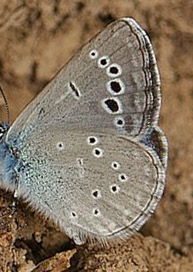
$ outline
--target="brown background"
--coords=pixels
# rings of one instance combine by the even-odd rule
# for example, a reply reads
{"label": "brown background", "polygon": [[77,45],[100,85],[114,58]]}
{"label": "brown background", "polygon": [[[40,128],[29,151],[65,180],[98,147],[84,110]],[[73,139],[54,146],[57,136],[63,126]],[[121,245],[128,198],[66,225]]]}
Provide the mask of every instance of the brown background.
{"label": "brown background", "polygon": [[[21,112],[24,107],[42,88],[79,47],[111,21],[122,16],[132,16],[147,30],[151,37],[153,42],[161,72],[163,101],[160,122],[169,140],[170,146],[169,164],[167,176],[167,184],[165,192],[157,211],[149,221],[142,229],[140,234],[135,236],[121,245],[117,245],[108,249],[101,249],[94,246],[85,246],[75,249],[65,236],[50,223],[32,211],[22,201],[18,205],[15,212],[11,209],[12,195],[0,190],[0,271],[29,271],[42,261],[39,267],[33,271],[112,271],[143,272],[149,271],[182,272],[193,271],[193,173],[192,169],[193,161],[193,96],[193,0],[156,0],[152,1],[144,0],[91,0],[83,1],[73,0],[11,1],[1,0],[0,5],[0,81],[9,101],[12,120]],[[0,99],[1,109],[4,102]]]}

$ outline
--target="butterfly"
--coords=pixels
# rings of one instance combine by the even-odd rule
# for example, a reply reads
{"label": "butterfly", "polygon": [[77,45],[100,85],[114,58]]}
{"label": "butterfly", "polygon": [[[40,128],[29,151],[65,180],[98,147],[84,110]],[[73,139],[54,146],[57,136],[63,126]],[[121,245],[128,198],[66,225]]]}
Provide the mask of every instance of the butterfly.
{"label": "butterfly", "polygon": [[58,73],[36,98],[31,102],[10,126],[2,123],[0,127],[0,187],[14,192],[20,197],[28,201],[31,206],[54,221],[77,244],[81,244],[88,240],[97,240],[105,243],[113,240],[127,238],[140,228],[154,211],[163,193],[165,182],[165,175],[167,164],[167,141],[162,131],[158,126],[159,113],[161,104],[160,83],[160,78],[152,45],[146,32],[131,18],[122,18],[113,22],[81,48],[75,55]]}

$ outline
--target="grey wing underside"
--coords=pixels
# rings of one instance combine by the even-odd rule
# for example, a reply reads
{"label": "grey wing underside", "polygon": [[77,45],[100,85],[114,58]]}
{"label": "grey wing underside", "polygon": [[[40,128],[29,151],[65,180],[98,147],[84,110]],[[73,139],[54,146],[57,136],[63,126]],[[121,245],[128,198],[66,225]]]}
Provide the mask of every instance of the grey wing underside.
{"label": "grey wing underside", "polygon": [[[33,100],[16,120],[10,129],[7,137],[11,138],[17,136],[21,131],[24,137],[32,133],[33,130],[37,131],[56,123],[68,130],[92,130],[100,132],[118,133],[125,134],[133,138],[142,136],[146,133],[150,133],[157,124],[160,105],[160,80],[155,58],[150,41],[147,35],[133,19],[120,19],[109,26],[84,46],[61,70],[37,97]],[[113,74],[109,73],[110,66],[117,65],[119,69],[117,76]],[[118,85],[119,93],[116,88],[112,93],[110,85],[115,80]],[[107,67],[100,66],[100,60],[105,56],[107,63]],[[91,55],[93,51],[98,55],[94,59]],[[121,125],[118,123],[121,118]]]}
{"label": "grey wing underside", "polygon": [[[19,172],[19,180],[18,195],[25,197],[32,206],[48,217],[53,219],[76,243],[81,243],[88,239],[96,239],[103,242],[109,241],[118,238],[126,238],[141,227],[155,209],[162,195],[164,187],[165,171],[156,153],[153,149],[148,149],[142,144],[138,144],[129,140],[124,137],[98,133],[85,133],[68,132],[64,134],[62,130],[56,135],[53,130],[48,129],[47,136],[44,132],[32,136],[27,144],[22,147],[21,159],[27,165],[24,170]],[[89,142],[90,137],[95,137],[95,143]],[[65,146],[58,146],[57,143],[61,143],[61,138]]]}
{"label": "grey wing underside", "polygon": [[[20,175],[20,194],[26,197],[33,206],[42,211],[60,225],[76,242],[83,241],[86,236],[102,239],[127,236],[140,227],[147,219],[156,206],[163,192],[166,162],[167,158],[167,145],[164,135],[157,126],[160,104],[160,80],[154,55],[150,41],[145,32],[131,19],[120,19],[109,26],[83,47],[67,64],[38,96],[33,100],[16,120],[8,132],[6,141],[10,143],[16,139],[21,153],[21,159],[28,167]],[[99,186],[103,197],[97,207],[96,202],[101,199],[94,199],[92,194]],[[120,194],[114,195],[111,191],[113,184],[120,188]],[[97,140],[96,145],[88,144],[88,138],[94,136]],[[97,147],[102,153],[101,157],[93,157]],[[125,183],[119,179],[121,174],[125,174],[128,179]],[[113,162],[117,162],[121,167],[117,170],[111,167]],[[112,67],[118,70],[117,77],[110,71]],[[47,195],[47,185],[52,193],[52,199]],[[107,62],[107,67],[102,66],[101,58]],[[116,82],[114,89],[110,88],[112,82]],[[61,189],[64,191],[64,197],[60,198]],[[81,209],[76,211],[77,204],[77,200]],[[37,175],[29,175],[28,170]],[[56,156],[56,151],[62,154]],[[49,203],[56,203],[53,207]],[[96,210],[101,217],[97,217]],[[57,201],[52,201],[57,196]],[[107,197],[111,205],[106,201]],[[58,187],[52,186],[57,183]],[[80,199],[76,200],[78,194]],[[118,196],[117,201],[113,199]],[[88,206],[93,208],[88,210]],[[85,211],[84,216],[81,211]],[[45,186],[41,186],[45,182]]]}

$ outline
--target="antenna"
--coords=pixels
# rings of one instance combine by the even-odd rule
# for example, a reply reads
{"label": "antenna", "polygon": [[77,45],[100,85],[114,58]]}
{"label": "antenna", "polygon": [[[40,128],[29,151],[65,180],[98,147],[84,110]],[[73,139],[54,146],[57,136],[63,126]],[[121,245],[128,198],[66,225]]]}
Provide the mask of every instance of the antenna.
{"label": "antenna", "polygon": [[10,123],[10,114],[8,102],[6,97],[0,84],[0,93],[1,93],[4,100],[6,110],[7,114],[7,121],[9,125]]}

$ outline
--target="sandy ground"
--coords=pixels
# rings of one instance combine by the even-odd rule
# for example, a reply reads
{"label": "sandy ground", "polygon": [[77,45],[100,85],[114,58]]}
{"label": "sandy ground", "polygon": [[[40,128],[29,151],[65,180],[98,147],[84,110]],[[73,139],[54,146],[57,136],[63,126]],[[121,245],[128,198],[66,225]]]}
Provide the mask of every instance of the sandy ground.
{"label": "sandy ground", "polygon": [[[148,271],[161,272],[187,272],[193,271],[193,173],[192,169],[193,159],[193,69],[192,61],[193,57],[193,2],[189,0],[156,0],[152,1],[144,0],[92,0],[88,1],[74,0],[10,1],[2,0],[0,4],[0,80],[9,102],[11,114],[13,120],[30,100],[38,93],[79,47],[111,21],[122,16],[132,16],[147,30],[152,39],[156,53],[162,77],[162,87],[163,101],[160,122],[168,138],[170,145],[169,164],[167,176],[167,185],[164,195],[156,212],[138,234],[120,245],[116,245],[108,249],[102,249],[92,246],[75,247],[51,222],[44,221],[41,216],[27,208],[23,202],[19,202],[15,212],[11,209],[12,195],[0,190],[0,271],[24,272],[29,271],[38,265],[34,271],[75,271],[144,272]],[[0,100],[1,110],[4,103]]]}

